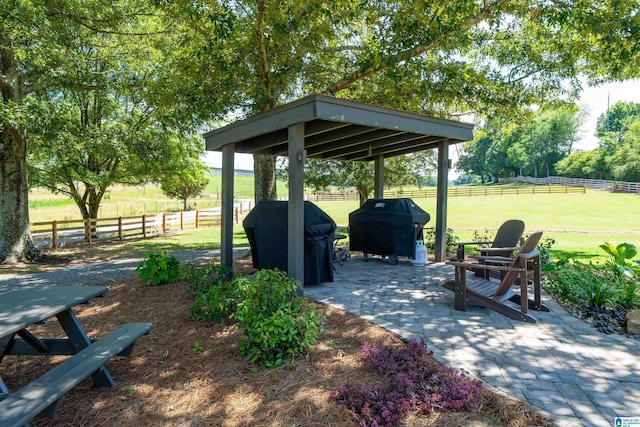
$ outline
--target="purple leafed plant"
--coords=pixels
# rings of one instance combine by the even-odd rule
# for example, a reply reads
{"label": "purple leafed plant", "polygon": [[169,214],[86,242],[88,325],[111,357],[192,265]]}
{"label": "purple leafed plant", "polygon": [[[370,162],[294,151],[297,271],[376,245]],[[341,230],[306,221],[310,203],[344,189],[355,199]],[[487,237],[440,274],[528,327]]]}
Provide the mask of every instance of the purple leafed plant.
{"label": "purple leafed plant", "polygon": [[378,343],[364,343],[361,349],[361,360],[366,367],[390,378],[385,386],[353,385],[342,386],[338,390],[338,401],[340,406],[351,411],[358,417],[360,427],[391,426],[397,421],[402,419],[412,410],[422,413],[431,413],[435,411],[471,411],[481,407],[483,400],[480,393],[481,381],[470,379],[464,370],[455,370],[436,361],[427,349],[425,340],[412,340],[403,347],[395,350]]}

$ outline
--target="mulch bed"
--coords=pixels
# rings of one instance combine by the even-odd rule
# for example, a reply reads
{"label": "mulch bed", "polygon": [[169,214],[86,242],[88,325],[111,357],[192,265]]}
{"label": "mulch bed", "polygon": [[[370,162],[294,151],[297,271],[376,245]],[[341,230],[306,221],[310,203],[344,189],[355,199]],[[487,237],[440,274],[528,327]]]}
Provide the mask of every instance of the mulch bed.
{"label": "mulch bed", "polygon": [[[356,426],[353,414],[339,408],[334,399],[338,387],[347,383],[358,384],[385,381],[381,376],[364,370],[357,357],[363,342],[377,341],[396,346],[404,345],[399,337],[362,319],[333,308],[317,305],[327,316],[327,331],[320,336],[318,345],[307,354],[300,356],[293,366],[285,366],[270,370],[255,366],[238,356],[238,343],[242,332],[233,325],[191,321],[186,312],[194,300],[185,294],[186,286],[180,283],[150,288],[134,278],[109,284],[109,291],[104,298],[95,299],[89,305],[77,307],[75,312],[91,338],[103,336],[122,323],[143,321],[154,323],[152,332],[138,341],[132,357],[114,359],[106,365],[117,384],[112,388],[96,389],[88,378],[63,397],[58,415],[54,419],[34,419],[33,426]],[[427,417],[412,416],[402,424],[409,426],[550,426],[551,422],[525,404],[485,388],[483,392],[486,402],[481,412],[472,414],[438,414]],[[11,389],[16,389],[42,374],[60,361],[60,357],[24,357],[8,356],[0,365],[0,375]],[[56,321],[37,327],[49,335],[63,335]],[[234,270],[251,271],[250,260],[244,259]],[[196,341],[203,349],[196,350]]]}

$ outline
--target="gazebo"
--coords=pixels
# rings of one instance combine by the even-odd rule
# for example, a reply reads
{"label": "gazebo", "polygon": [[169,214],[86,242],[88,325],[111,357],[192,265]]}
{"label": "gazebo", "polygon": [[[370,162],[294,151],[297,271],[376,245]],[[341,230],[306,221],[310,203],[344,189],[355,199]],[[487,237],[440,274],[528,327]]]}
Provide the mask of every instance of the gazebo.
{"label": "gazebo", "polygon": [[303,231],[304,213],[304,163],[306,158],[330,159],[352,161],[373,161],[375,165],[374,197],[382,199],[384,184],[384,158],[437,148],[438,152],[438,162],[435,260],[443,261],[446,254],[446,233],[448,170],[450,166],[448,155],[449,145],[471,140],[473,136],[473,124],[442,119],[354,102],[321,95],[311,95],[249,118],[242,120],[204,134],[207,151],[222,151],[222,191],[221,264],[232,268],[233,209],[234,189],[234,153],[242,153],[287,156],[289,161],[288,246],[288,275],[303,283],[304,265],[303,253],[304,243]]}

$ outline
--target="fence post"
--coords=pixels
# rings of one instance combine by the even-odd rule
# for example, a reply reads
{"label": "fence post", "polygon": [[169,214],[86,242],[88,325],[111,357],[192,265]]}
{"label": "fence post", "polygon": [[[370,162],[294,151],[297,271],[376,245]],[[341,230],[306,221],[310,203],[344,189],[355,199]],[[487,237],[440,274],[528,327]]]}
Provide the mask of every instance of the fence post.
{"label": "fence post", "polygon": [[180,228],[182,232],[184,229],[184,222],[183,213],[185,212],[181,211],[180,212]]}
{"label": "fence post", "polygon": [[162,226],[163,234],[166,233],[166,212],[163,212],[162,222]]}
{"label": "fence post", "polygon": [[123,239],[123,234],[122,221],[122,217],[118,217],[118,236],[120,241],[124,240]]}
{"label": "fence post", "polygon": [[142,231],[143,237],[146,237],[146,214],[143,214],[142,217]]}
{"label": "fence post", "polygon": [[57,248],[57,222],[55,219],[52,223],[52,246],[54,249]]}
{"label": "fence post", "polygon": [[239,220],[238,207],[236,207],[235,210],[235,223],[238,224]]}
{"label": "fence post", "polygon": [[195,215],[195,227],[198,228],[199,228],[199,210],[196,210]]}

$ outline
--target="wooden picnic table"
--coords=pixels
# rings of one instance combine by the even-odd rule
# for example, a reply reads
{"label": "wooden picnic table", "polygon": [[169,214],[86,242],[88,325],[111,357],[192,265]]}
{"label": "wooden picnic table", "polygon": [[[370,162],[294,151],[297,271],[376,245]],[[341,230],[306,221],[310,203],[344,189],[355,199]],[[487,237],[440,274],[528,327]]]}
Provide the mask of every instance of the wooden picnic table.
{"label": "wooden picnic table", "polygon": [[[29,287],[0,290],[0,363],[8,355],[73,355],[41,377],[17,391],[12,392],[0,377],[0,426],[21,426],[37,415],[54,416],[57,411],[60,397],[89,375],[97,387],[111,387],[115,382],[103,364],[116,355],[129,355],[136,340],[150,331],[152,325],[148,323],[129,323],[121,326],[106,336],[97,340],[90,339],[73,312],[73,307],[105,294],[109,288],[102,286],[61,286]],[[41,323],[55,316],[67,337],[62,339],[38,337],[28,330],[33,325]]]}

